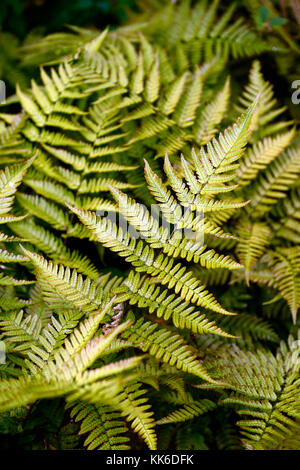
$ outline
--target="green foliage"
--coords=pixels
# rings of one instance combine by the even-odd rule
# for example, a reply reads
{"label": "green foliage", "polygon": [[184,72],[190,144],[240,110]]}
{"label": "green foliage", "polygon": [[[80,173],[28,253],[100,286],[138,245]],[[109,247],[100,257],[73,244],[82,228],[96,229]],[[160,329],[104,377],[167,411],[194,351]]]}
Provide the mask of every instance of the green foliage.
{"label": "green foliage", "polygon": [[[159,6],[155,0],[140,3],[140,13],[119,29],[98,31],[74,27],[70,33],[55,33],[25,47],[24,64],[42,64],[30,87],[20,83],[1,116],[0,205],[0,339],[7,355],[0,365],[0,433],[24,448],[124,450],[129,449],[299,449],[299,341],[297,337],[297,314],[300,306],[299,201],[300,155],[296,125],[276,98],[271,84],[265,78],[257,56],[251,64],[247,85],[240,86],[229,72],[237,60],[269,51],[271,45],[253,32],[242,18],[237,18],[233,6],[223,11],[217,3],[180,1]],[[44,434],[34,431],[39,423],[43,423]],[[270,19],[260,8],[261,18]]]}
{"label": "green foliage", "polygon": [[275,357],[270,351],[258,350],[255,354],[251,351],[244,351],[235,346],[221,348],[205,361],[208,367],[215,371],[216,375],[227,383],[228,392],[222,393],[221,403],[226,405],[235,406],[237,414],[242,418],[236,423],[242,430],[242,441],[247,449],[262,450],[278,449],[283,450],[294,448],[299,449],[299,435],[297,431],[299,424],[299,400],[300,396],[299,381],[299,341],[290,336],[287,344],[281,343]]}

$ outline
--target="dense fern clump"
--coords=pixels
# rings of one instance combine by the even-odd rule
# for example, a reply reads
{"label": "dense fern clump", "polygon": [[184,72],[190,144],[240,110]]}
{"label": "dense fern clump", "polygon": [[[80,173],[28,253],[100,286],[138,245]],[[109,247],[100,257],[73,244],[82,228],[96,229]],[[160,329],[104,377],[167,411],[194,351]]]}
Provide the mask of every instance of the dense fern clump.
{"label": "dense fern clump", "polygon": [[[20,82],[0,115],[0,269],[0,431],[4,445],[27,449],[93,449],[105,450],[148,449],[300,450],[299,326],[300,290],[300,217],[299,194],[300,154],[296,124],[276,99],[272,84],[264,78],[259,55],[274,48],[251,29],[246,21],[236,18],[233,5],[223,12],[216,2],[155,2],[140,2],[141,12],[120,29],[100,32],[73,27],[73,32],[51,35],[25,48],[25,64],[40,65],[40,79],[32,80],[30,88]],[[232,64],[241,58],[252,58],[247,84],[242,88],[230,73]],[[274,51],[280,55],[282,43]]]}

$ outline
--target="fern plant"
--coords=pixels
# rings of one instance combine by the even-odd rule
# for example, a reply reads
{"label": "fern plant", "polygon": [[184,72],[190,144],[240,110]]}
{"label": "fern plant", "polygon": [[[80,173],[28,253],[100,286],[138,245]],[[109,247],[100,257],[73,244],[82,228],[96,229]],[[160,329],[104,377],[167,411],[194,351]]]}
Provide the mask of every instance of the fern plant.
{"label": "fern plant", "polygon": [[[295,124],[275,98],[272,85],[265,80],[257,57],[252,64],[247,85],[236,94],[237,82],[229,76],[230,60],[267,51],[268,43],[260,42],[242,19],[229,24],[236,17],[233,6],[223,13],[217,4],[182,2],[167,5],[154,15],[158,2],[140,3],[145,13],[131,19],[128,25],[113,31],[98,32],[74,28],[72,33],[51,35],[27,47],[25,62],[42,65],[39,80],[33,80],[30,89],[19,85],[1,115],[0,210],[0,346],[5,345],[5,360],[0,365],[0,431],[23,448],[81,448],[105,450],[144,449],[299,449],[299,340],[297,336],[297,315],[300,305],[299,240],[299,183],[300,155]],[[43,415],[46,436],[28,432]],[[60,53],[53,54],[54,45],[61,41]],[[167,38],[159,33],[168,30]]]}

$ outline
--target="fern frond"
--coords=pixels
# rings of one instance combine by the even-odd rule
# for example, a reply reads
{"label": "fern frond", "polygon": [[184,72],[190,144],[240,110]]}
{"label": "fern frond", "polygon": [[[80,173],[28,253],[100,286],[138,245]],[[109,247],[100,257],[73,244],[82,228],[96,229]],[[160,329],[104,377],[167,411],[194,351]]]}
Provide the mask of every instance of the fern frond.
{"label": "fern frond", "polygon": [[27,178],[24,181],[26,185],[33,189],[36,192],[42,196],[48,199],[53,200],[58,203],[63,204],[67,202],[70,204],[74,203],[74,197],[73,193],[65,188],[61,185],[52,182],[48,180],[35,180]]}
{"label": "fern frond", "polygon": [[[232,190],[233,188],[224,184],[230,181],[235,177],[233,172],[239,165],[238,161],[242,154],[249,137],[249,132],[252,116],[256,106],[256,102],[254,102],[245,116],[241,117],[233,127],[220,134],[218,139],[214,139],[207,144],[207,149],[201,148],[200,150],[199,157],[192,151],[193,164],[197,175],[197,179],[190,180],[187,166],[184,170],[185,175],[190,186],[194,180],[195,189],[190,188],[192,192],[201,195],[209,195]],[[180,199],[180,194],[184,194],[184,187],[167,160],[165,160],[165,170],[169,178],[172,187]]]}
{"label": "fern frond", "polygon": [[228,336],[228,334],[220,329],[214,321],[208,321],[205,315],[198,312],[186,302],[182,301],[174,294],[168,295],[168,290],[162,290],[148,279],[144,279],[140,277],[139,273],[135,273],[130,271],[129,275],[125,280],[120,288],[118,288],[114,291],[118,296],[118,301],[125,302],[127,299],[131,305],[137,304],[140,307],[147,307],[150,313],[155,313],[158,318],[163,318],[167,320],[171,317],[175,327],[182,329],[188,328],[195,333],[211,333],[223,336]]}
{"label": "fern frond", "polygon": [[144,398],[145,390],[141,389],[141,384],[136,383],[134,384],[130,384],[123,388],[118,395],[118,406],[123,416],[130,422],[132,427],[143,439],[151,450],[155,450],[157,445],[157,438],[154,429],[155,422],[153,416],[153,412],[148,409],[152,407],[147,402],[147,398]]}
{"label": "fern frond", "polygon": [[12,286],[25,285],[32,284],[36,281],[30,280],[19,280],[7,275],[0,273],[0,285],[8,286]]}
{"label": "fern frond", "polygon": [[7,319],[6,318],[1,320],[1,327],[4,336],[8,338],[8,341],[14,343],[13,350],[24,353],[30,351],[31,345],[37,343],[42,327],[42,323],[40,319],[37,315],[31,316],[24,316],[24,311],[21,310],[17,313],[11,313]]}
{"label": "fern frond", "polygon": [[0,172],[0,215],[2,220],[5,215],[9,212],[12,206],[14,200],[14,196],[17,190],[17,188],[21,182],[24,175],[26,171],[34,161],[35,157],[33,157],[26,162],[20,165],[16,165],[12,167],[8,167]]}
{"label": "fern frond", "polygon": [[199,145],[204,145],[208,143],[215,135],[217,131],[217,127],[221,122],[227,109],[229,100],[230,92],[230,83],[228,78],[223,87],[214,98],[210,103],[208,103],[202,111],[195,124],[194,132],[196,140]]}
{"label": "fern frond", "polygon": [[228,256],[219,255],[213,250],[206,251],[206,246],[200,241],[189,240],[188,238],[183,238],[176,232],[171,236],[168,230],[163,230],[163,227],[158,228],[158,221],[151,216],[148,210],[125,194],[115,188],[110,186],[111,191],[118,204],[119,211],[127,220],[134,227],[143,235],[152,248],[162,248],[163,252],[171,256],[185,258],[189,261],[193,260],[196,263],[200,262],[202,266],[209,268],[220,268],[237,269],[242,267]]}
{"label": "fern frond", "polygon": [[[80,422],[80,434],[88,434],[88,436],[85,440],[84,444],[88,450],[126,450],[130,449],[129,445],[129,439],[126,435],[126,428],[121,418],[120,413],[116,411],[108,406],[93,405],[81,402],[78,402],[71,410],[71,417]],[[67,407],[72,406],[69,403]]]}
{"label": "fern frond", "polygon": [[91,312],[98,309],[100,304],[102,292],[95,283],[89,279],[83,280],[82,276],[78,274],[75,270],[71,271],[70,269],[49,261],[39,255],[22,248],[28,258],[34,266],[37,280],[43,292],[46,302],[57,308],[62,305],[67,306],[72,306],[85,312]]}
{"label": "fern frond", "polygon": [[0,262],[5,262],[3,263],[12,262],[18,262],[20,263],[24,262],[28,262],[28,260],[26,256],[25,257],[21,255],[13,253],[11,253],[6,250],[4,250],[0,249]]}
{"label": "fern frond", "polygon": [[[219,359],[212,359],[211,365],[217,368],[219,377],[228,383],[229,388],[234,392],[221,401],[225,404],[238,406],[238,412],[242,419],[237,423],[242,431],[243,443],[246,448],[255,450],[282,449],[285,445],[285,441],[299,431],[299,344],[290,336],[287,345],[282,341],[276,357],[269,352],[262,351],[252,352],[245,352],[236,347],[224,350]],[[215,386],[209,384],[210,388]]]}
{"label": "fern frond", "polygon": [[129,330],[123,333],[123,337],[130,340],[144,351],[154,356],[158,359],[171,365],[188,372],[210,382],[212,381],[191,349],[184,341],[181,336],[172,333],[171,331],[164,328],[160,328],[157,324],[149,322],[145,322],[142,318],[129,328]]}
{"label": "fern frond", "polygon": [[300,306],[300,251],[298,247],[278,249],[271,254],[271,261],[270,263],[273,269],[275,286],[277,287],[283,297],[288,303],[292,316],[294,324],[296,324],[297,313]]}
{"label": "fern frond", "polygon": [[263,170],[284,150],[285,150],[292,141],[295,135],[295,130],[293,129],[287,132],[274,136],[276,137],[266,137],[261,141],[258,142],[252,149],[248,151],[240,167],[237,172],[237,179],[242,187],[243,186],[247,185],[254,179],[255,179],[259,171]]}
{"label": "fern frond", "polygon": [[258,179],[251,192],[251,193],[255,194],[250,202],[250,206],[254,208],[258,212],[270,210],[271,206],[286,195],[287,190],[298,180],[300,164],[299,151],[295,148],[290,148],[280,155],[268,168],[265,174],[262,174]]}
{"label": "fern frond", "polygon": [[99,272],[90,260],[75,250],[72,251],[65,247],[63,240],[40,225],[36,224],[31,220],[28,220],[28,223],[18,222],[8,226],[16,233],[20,235],[26,236],[27,241],[42,251],[48,256],[55,258],[58,262],[75,269],[93,279],[97,279],[99,276]]}
{"label": "fern frond", "polygon": [[[21,376],[17,379],[8,380],[0,382],[1,395],[0,402],[0,409],[4,411],[15,407],[22,406],[35,401],[38,399],[43,398],[67,395],[67,401],[74,401],[80,396],[85,395],[87,399],[93,402],[94,397],[97,396],[97,403],[102,401],[105,403],[118,393],[122,381],[117,378],[97,381],[97,372],[85,370],[98,358],[101,353],[120,332],[128,327],[129,323],[122,324],[105,337],[102,336],[90,341],[91,336],[95,333],[94,325],[99,325],[99,321],[94,318],[91,331],[85,329],[89,327],[90,319],[85,322],[85,328],[81,331],[88,331],[88,337],[83,339],[81,335],[77,336],[73,334],[71,342],[67,340],[64,348],[60,349],[55,353],[54,358],[47,363],[41,372],[37,372],[33,374]],[[134,367],[140,359],[138,358],[128,363],[128,367]],[[87,383],[84,391],[82,386],[85,381],[82,375],[86,372],[87,376]],[[67,361],[68,366],[65,365]]]}
{"label": "fern frond", "polygon": [[[253,132],[259,128],[262,137],[274,132],[280,130],[281,125],[273,125],[268,128],[267,124],[281,114],[285,109],[286,107],[276,108],[276,100],[274,97],[273,87],[269,82],[265,81],[261,72],[261,67],[259,61],[255,60],[252,65],[249,77],[249,82],[239,100],[239,104],[236,108],[239,113],[244,112],[244,110],[248,108],[258,94],[260,94],[259,102],[256,113],[251,126],[251,131]],[[285,127],[288,123],[284,123]]]}
{"label": "fern frond", "polygon": [[70,224],[69,218],[61,208],[54,203],[49,201],[43,197],[30,195],[24,193],[18,192],[17,196],[17,201],[30,213],[38,218],[46,221],[50,224],[56,229],[65,230]]}
{"label": "fern frond", "polygon": [[216,407],[215,403],[207,399],[196,401],[185,405],[181,408],[171,413],[167,416],[158,420],[156,423],[157,425],[165,424],[183,422],[194,418],[206,412],[210,411]]}
{"label": "fern frond", "polygon": [[135,239],[130,237],[128,233],[123,234],[122,227],[119,228],[109,220],[98,218],[95,214],[69,207],[80,219],[96,236],[98,241],[113,251],[117,251],[127,261],[133,264],[137,271],[147,273],[156,278],[164,285],[167,284],[169,289],[174,287],[176,293],[180,292],[181,298],[213,310],[225,314],[232,314],[221,307],[216,300],[189,271],[179,263],[175,264],[172,258],[161,255],[155,258],[153,249],[145,246],[141,239],[137,244]]}
{"label": "fern frond", "polygon": [[291,241],[297,244],[300,240],[299,236],[300,234],[300,225],[299,221],[300,217],[300,194],[299,190],[295,189],[288,195],[291,197],[282,200],[274,206],[273,212],[277,215],[277,220],[272,221],[272,225],[274,228],[277,236]]}
{"label": "fern frond", "polygon": [[256,223],[252,224],[246,221],[239,226],[239,235],[242,239],[237,245],[236,249],[241,262],[245,268],[245,274],[247,283],[249,283],[249,274],[252,268],[265,251],[271,240],[271,232],[269,228],[266,224],[262,223]]}

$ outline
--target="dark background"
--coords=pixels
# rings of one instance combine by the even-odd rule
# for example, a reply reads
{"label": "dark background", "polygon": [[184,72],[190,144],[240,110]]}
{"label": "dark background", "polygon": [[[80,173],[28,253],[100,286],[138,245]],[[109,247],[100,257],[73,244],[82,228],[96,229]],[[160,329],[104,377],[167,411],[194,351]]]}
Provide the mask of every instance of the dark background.
{"label": "dark background", "polygon": [[[21,46],[33,42],[38,38],[44,37],[48,34],[56,32],[69,31],[66,25],[72,25],[84,27],[90,27],[102,30],[106,27],[115,28],[125,22],[128,16],[128,10],[137,11],[137,0],[0,0],[0,79],[4,80],[7,86],[7,97],[14,93],[16,82],[22,87],[30,86],[30,77],[34,77],[38,69],[28,67],[24,62],[24,53]],[[291,101],[291,85],[292,81],[299,78],[298,57],[294,55],[292,49],[286,53],[281,55],[280,62],[274,58],[274,54],[264,54],[259,57],[265,79],[270,81],[274,87],[275,95],[280,102],[288,107],[290,116],[285,116],[288,120],[291,116],[298,124],[300,120],[300,106],[293,105]],[[253,57],[229,64],[230,73],[235,75],[236,80],[242,87],[248,80],[248,75]],[[236,0],[237,6],[237,16],[242,16],[255,28],[253,20],[245,7],[245,0]],[[222,0],[219,7],[220,13],[225,12],[232,0]],[[290,18],[287,22],[288,29],[297,23]],[[276,28],[272,28],[274,33]]]}
{"label": "dark background", "polygon": [[116,26],[126,20],[126,8],[135,9],[135,0],[0,0],[0,27],[2,31],[10,32],[17,36],[22,41],[30,31],[37,28],[45,34],[62,30],[66,24],[82,26],[93,26],[100,28],[107,25]]}

